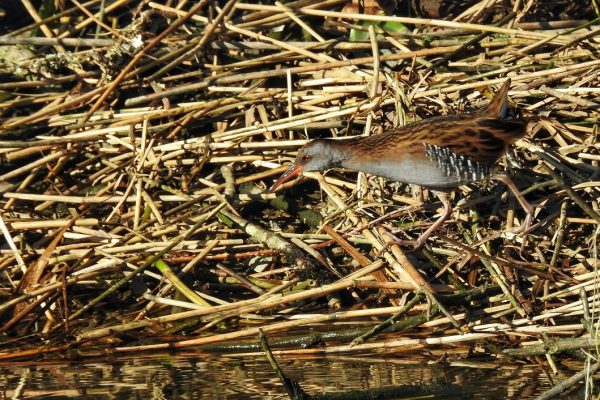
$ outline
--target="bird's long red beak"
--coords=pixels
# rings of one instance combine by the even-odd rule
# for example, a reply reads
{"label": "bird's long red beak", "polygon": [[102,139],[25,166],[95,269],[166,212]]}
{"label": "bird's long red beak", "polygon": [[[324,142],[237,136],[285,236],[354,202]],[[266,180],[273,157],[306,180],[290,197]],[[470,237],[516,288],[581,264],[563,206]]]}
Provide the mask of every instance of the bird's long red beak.
{"label": "bird's long red beak", "polygon": [[303,172],[303,170],[301,166],[294,164],[289,168],[289,169],[285,171],[277,181],[269,188],[269,192],[271,192],[284,183]]}

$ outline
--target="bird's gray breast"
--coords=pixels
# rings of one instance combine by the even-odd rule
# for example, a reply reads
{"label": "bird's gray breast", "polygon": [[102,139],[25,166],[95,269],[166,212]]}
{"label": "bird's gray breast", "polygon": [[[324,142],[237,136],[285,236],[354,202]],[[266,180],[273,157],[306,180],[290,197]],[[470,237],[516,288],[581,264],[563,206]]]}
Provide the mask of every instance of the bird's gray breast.
{"label": "bird's gray breast", "polygon": [[406,152],[400,156],[362,159],[361,157],[354,157],[343,161],[341,167],[361,171],[400,182],[434,188],[444,188],[457,186],[468,182],[486,179],[490,173],[490,168],[466,156],[453,153],[448,148],[424,143],[425,149],[424,153],[411,154]]}

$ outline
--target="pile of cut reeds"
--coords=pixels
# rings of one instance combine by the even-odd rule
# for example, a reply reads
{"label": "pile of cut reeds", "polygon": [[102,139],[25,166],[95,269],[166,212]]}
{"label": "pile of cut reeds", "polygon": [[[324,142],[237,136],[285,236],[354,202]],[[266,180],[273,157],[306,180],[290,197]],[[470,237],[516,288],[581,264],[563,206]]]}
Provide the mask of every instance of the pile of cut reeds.
{"label": "pile of cut reeds", "polygon": [[[600,97],[600,23],[590,17],[591,3],[575,7],[578,19],[540,20],[542,1],[515,2],[514,9],[501,9],[502,2],[480,2],[442,19],[389,16],[339,0],[304,0],[266,5],[239,1],[157,2],[92,0],[45,17],[31,8],[1,37],[0,220],[4,241],[0,257],[0,329],[4,346],[0,359],[35,357],[74,348],[116,353],[203,345],[202,349],[240,349],[257,352],[259,329],[266,333],[278,354],[354,352],[404,352],[439,347],[460,357],[468,350],[499,356],[546,354],[549,367],[557,368],[552,357],[565,349],[594,347],[598,307],[597,283],[600,180],[598,128]],[[525,215],[505,186],[489,183],[465,185],[453,191],[454,214],[449,222],[417,252],[393,245],[378,255],[391,234],[413,240],[435,220],[441,206],[428,190],[345,170],[311,173],[273,193],[265,192],[308,139],[372,134],[428,117],[481,109],[508,76],[513,80],[509,99],[530,122],[528,135],[513,146],[500,168],[509,172],[537,212],[527,235],[519,231]],[[316,332],[326,345],[300,349]]]}

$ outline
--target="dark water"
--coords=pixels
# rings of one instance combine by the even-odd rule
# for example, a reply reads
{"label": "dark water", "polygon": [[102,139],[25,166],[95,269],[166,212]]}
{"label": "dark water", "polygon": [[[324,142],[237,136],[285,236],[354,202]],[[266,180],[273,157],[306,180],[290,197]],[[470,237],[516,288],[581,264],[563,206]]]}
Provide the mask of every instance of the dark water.
{"label": "dark water", "polygon": [[[264,358],[255,357],[233,358],[187,352],[183,354],[88,360],[84,362],[0,363],[0,399],[56,399],[71,398],[94,399],[284,399],[288,398],[282,385],[274,372]],[[382,398],[408,398],[418,393],[437,399],[531,399],[550,387],[549,379],[539,365],[503,365],[490,362],[466,363],[443,365],[408,359],[367,357],[361,358],[338,357],[325,359],[279,358],[280,366],[289,379],[296,380],[308,394],[315,395],[325,393],[352,391],[366,398],[373,390],[385,388],[389,391]],[[578,398],[574,393],[561,398]]]}

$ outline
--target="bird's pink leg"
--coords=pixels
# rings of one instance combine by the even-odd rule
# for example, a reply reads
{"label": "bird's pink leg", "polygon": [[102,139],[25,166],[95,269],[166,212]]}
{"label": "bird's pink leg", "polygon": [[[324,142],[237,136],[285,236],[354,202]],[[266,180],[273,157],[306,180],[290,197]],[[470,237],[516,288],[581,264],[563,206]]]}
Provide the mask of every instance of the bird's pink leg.
{"label": "bird's pink leg", "polygon": [[401,240],[391,234],[389,234],[394,240],[388,243],[378,252],[377,256],[378,256],[392,245],[396,244],[402,246],[412,246],[414,251],[423,246],[429,237],[442,226],[445,221],[449,218],[452,212],[452,206],[448,198],[448,194],[445,192],[433,190],[442,203],[444,207],[442,214],[432,225],[415,240]]}
{"label": "bird's pink leg", "polygon": [[513,181],[509,176],[502,174],[494,174],[491,178],[501,182],[505,184],[511,191],[527,214],[523,226],[522,230],[524,234],[520,251],[523,252],[526,243],[527,235],[527,231],[529,228],[531,226],[534,214],[534,209],[521,194],[519,190],[516,186]]}

